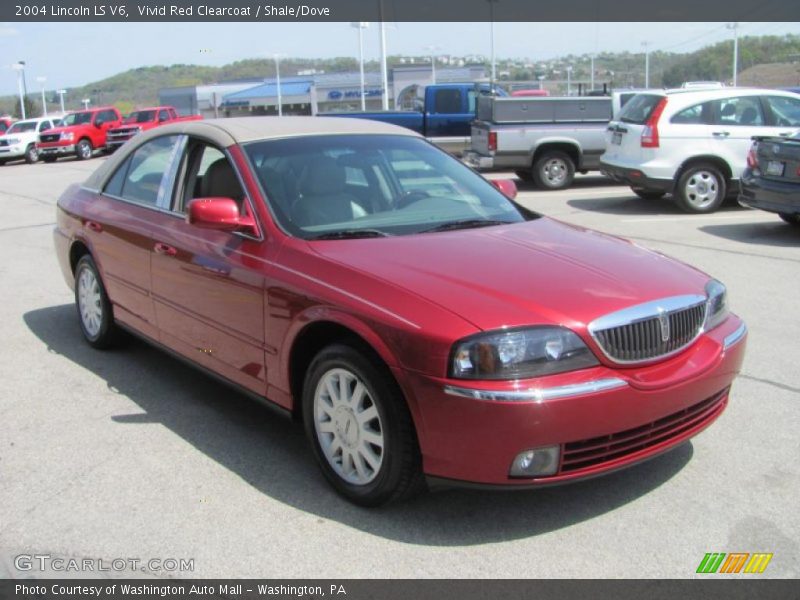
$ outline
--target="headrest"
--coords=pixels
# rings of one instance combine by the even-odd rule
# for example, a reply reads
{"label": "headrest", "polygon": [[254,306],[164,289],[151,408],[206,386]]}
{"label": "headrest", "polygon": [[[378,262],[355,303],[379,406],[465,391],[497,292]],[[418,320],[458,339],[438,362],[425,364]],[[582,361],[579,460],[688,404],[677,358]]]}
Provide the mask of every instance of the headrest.
{"label": "headrest", "polygon": [[211,164],[206,171],[202,179],[201,190],[203,197],[225,197],[237,200],[241,199],[244,195],[238,179],[234,171],[227,158],[220,158]]}
{"label": "headrest", "polygon": [[301,190],[304,194],[317,196],[340,193],[345,188],[346,178],[346,173],[345,168],[337,163],[335,159],[325,156],[320,156],[313,159],[310,163],[301,184]]}

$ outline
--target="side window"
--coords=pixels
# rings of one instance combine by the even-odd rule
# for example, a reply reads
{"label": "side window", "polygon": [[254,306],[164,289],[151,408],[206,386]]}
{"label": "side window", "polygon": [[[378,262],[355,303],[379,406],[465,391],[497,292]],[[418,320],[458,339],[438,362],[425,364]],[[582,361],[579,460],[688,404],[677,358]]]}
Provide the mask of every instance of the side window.
{"label": "side window", "polygon": [[772,112],[773,122],[775,126],[784,127],[800,127],[800,99],[780,96],[769,96],[765,98]]}
{"label": "side window", "polygon": [[50,122],[48,121],[42,121],[39,126],[38,131],[41,132],[45,131],[51,128],[52,126]]}
{"label": "side window", "polygon": [[130,164],[130,159],[127,159],[117,170],[105,186],[104,193],[111,196],[121,197],[122,189]]}
{"label": "side window", "polygon": [[187,204],[194,198],[222,197],[234,199],[239,205],[241,213],[246,214],[247,210],[245,195],[235,170],[224,153],[216,147],[199,141],[191,145],[186,155],[182,192],[176,200],[173,210],[177,212],[183,213]]}
{"label": "side window", "polygon": [[163,109],[159,111],[159,115],[158,118],[160,121],[164,121],[169,120],[170,116],[168,110],[164,109]]}
{"label": "side window", "polygon": [[[171,181],[167,174],[172,163],[180,136],[175,135],[156,138],[137,149],[128,161],[129,165],[124,179],[120,196],[126,200],[140,204],[154,207],[159,204],[159,200],[169,192]],[[107,191],[116,177],[116,173],[108,187]]]}
{"label": "side window", "polygon": [[473,114],[476,112],[477,94],[473,89],[468,92],[468,112]]}
{"label": "side window", "polygon": [[457,89],[440,89],[435,92],[434,112],[440,114],[444,114],[461,113],[461,90]]}
{"label": "side window", "polygon": [[715,101],[716,106],[715,117],[715,124],[719,125],[738,126],[763,126],[765,121],[758,96],[745,96],[722,99]]}
{"label": "side window", "polygon": [[692,106],[681,111],[675,114],[670,121],[672,124],[701,124],[708,123],[710,120],[708,116],[711,108],[710,103],[705,103]]}

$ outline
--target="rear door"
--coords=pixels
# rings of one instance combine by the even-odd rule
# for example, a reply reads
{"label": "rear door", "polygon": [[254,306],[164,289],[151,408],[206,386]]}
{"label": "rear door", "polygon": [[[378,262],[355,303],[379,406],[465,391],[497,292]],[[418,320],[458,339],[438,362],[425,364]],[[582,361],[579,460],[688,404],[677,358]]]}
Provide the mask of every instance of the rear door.
{"label": "rear door", "polygon": [[713,109],[713,124],[709,141],[712,153],[724,159],[731,168],[732,179],[738,180],[746,165],[746,157],[752,142],[751,137],[761,135],[777,135],[777,130],[768,125],[767,118],[760,96],[756,95],[740,95],[715,100],[711,102]]}

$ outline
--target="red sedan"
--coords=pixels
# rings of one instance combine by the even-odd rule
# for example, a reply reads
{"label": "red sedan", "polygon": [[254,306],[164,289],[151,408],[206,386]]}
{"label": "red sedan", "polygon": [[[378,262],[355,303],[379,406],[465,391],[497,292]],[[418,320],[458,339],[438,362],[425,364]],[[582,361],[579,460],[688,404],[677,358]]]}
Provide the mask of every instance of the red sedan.
{"label": "red sedan", "polygon": [[706,428],[723,411],[744,354],[746,325],[728,310],[725,286],[697,270],[623,240],[542,217],[515,204],[513,182],[492,184],[409,130],[371,121],[296,117],[229,119],[168,125],[140,135],[104,163],[83,185],[70,187],[59,200],[55,244],[63,273],[73,290],[85,340],[97,348],[109,347],[124,328],[302,420],[323,474],[340,493],[356,503],[374,505],[413,494],[430,481],[523,487],[559,483],[612,471],[672,448]]}

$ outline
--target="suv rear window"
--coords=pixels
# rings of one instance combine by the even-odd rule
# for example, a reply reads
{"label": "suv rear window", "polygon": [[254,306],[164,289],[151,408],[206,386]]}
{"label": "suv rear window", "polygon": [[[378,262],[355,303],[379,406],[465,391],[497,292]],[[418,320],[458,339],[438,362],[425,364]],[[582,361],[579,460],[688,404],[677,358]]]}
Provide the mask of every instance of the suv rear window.
{"label": "suv rear window", "polygon": [[621,112],[619,117],[620,121],[635,124],[645,124],[658,103],[665,96],[650,94],[638,94],[626,103]]}

